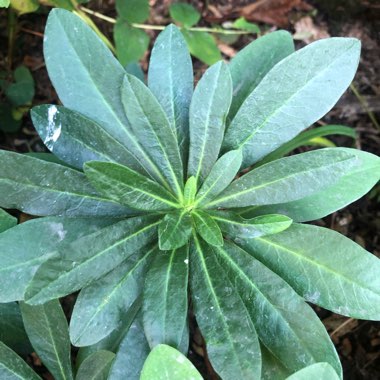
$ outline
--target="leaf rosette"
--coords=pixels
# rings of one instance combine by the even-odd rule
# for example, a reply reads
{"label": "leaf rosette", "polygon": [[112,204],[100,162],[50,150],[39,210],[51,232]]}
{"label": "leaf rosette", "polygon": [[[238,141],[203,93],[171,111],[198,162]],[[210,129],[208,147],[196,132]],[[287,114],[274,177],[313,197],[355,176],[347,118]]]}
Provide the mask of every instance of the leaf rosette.
{"label": "leaf rosette", "polygon": [[[286,31],[273,32],[249,44],[228,64],[220,61],[208,68],[194,89],[192,62],[181,32],[171,24],[159,36],[153,48],[148,75],[148,85],[126,72],[95,33],[72,13],[57,8],[50,13],[45,32],[44,51],[48,73],[63,105],[41,105],[32,110],[33,123],[52,155],[27,156],[0,150],[0,207],[17,209],[40,217],[0,233],[0,302],[24,301],[26,305],[39,305],[80,290],[70,322],[70,340],[80,348],[80,361],[99,354],[107,367],[112,360],[109,379],[138,378],[150,349],[164,343],[186,354],[189,347],[188,313],[190,304],[207,346],[208,357],[222,379],[284,378],[314,363],[328,363],[341,379],[343,375],[337,354],[323,325],[304,300],[341,314],[357,318],[380,319],[380,264],[377,258],[336,231],[300,223],[315,220],[344,207],[368,192],[379,179],[380,161],[375,155],[350,148],[325,148],[270,161],[265,157],[291,140],[330,110],[352,81],[359,61],[360,43],[353,38],[332,38],[316,42],[295,52],[291,36]],[[108,356],[97,349],[116,352],[115,358]],[[126,355],[132,349],[139,355]]]}

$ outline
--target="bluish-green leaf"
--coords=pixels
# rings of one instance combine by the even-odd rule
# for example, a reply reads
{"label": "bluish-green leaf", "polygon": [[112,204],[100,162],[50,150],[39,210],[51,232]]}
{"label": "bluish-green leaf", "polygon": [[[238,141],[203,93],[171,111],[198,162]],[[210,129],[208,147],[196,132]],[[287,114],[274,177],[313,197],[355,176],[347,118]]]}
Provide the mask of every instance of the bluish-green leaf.
{"label": "bluish-green leaf", "polygon": [[6,212],[4,210],[0,209],[0,233],[17,225],[17,219]]}
{"label": "bluish-green leaf", "polygon": [[75,216],[114,216],[131,214],[130,210],[99,195],[91,185],[83,173],[57,164],[44,161],[24,155],[8,151],[0,150],[0,206],[6,208],[15,208],[27,213],[40,216],[56,215]]}
{"label": "bluish-green leaf", "polygon": [[125,165],[137,171],[144,172],[140,164],[135,157],[131,155],[127,149],[95,122],[89,118],[84,116],[77,112],[61,106],[49,105],[43,105],[32,108],[31,114],[34,126],[47,147],[52,152],[63,161],[76,168],[82,169],[84,163],[88,161],[110,161]]}
{"label": "bluish-green leaf", "polygon": [[8,380],[41,380],[41,378],[33,371],[31,367],[24,362],[17,354],[0,341],[0,378]]}
{"label": "bluish-green leaf", "polygon": [[243,165],[248,166],[254,163],[284,143],[290,140],[304,129],[326,114],[334,105],[352,81],[358,65],[360,52],[360,41],[350,38],[331,38],[317,41],[294,53],[284,59],[275,66],[245,100],[227,130],[224,142],[224,150],[243,149]]}
{"label": "bluish-green leaf", "polygon": [[71,358],[71,349],[68,331],[68,326],[67,321],[61,306],[58,300],[53,300],[43,305],[31,306],[24,303],[20,303],[23,321],[30,340],[35,351],[44,364],[49,370],[56,380],[73,380],[73,376]]}
{"label": "bluish-green leaf", "polygon": [[222,60],[208,69],[198,83],[193,96],[190,107],[190,146],[188,168],[188,175],[195,177],[198,183],[202,183],[209,173],[218,157],[224,134],[226,117],[231,103],[232,95],[232,82],[228,67]]}
{"label": "bluish-green leaf", "polygon": [[174,3],[170,5],[169,10],[170,15],[173,20],[188,28],[193,26],[193,25],[197,24],[201,17],[201,14],[190,4],[178,2],[179,3]]}
{"label": "bluish-green leaf", "polygon": [[190,277],[191,291],[197,323],[206,342],[208,356],[215,371],[225,380],[248,379],[259,379],[261,371],[261,358],[258,337],[247,310],[236,290],[226,275],[224,269],[218,262],[212,248],[195,236],[191,246],[190,260],[191,266]]}
{"label": "bluish-green leaf", "polygon": [[158,253],[156,245],[148,249],[143,249],[136,253],[130,257],[109,273],[81,291],[76,301],[70,323],[70,334],[71,342],[76,346],[86,346],[94,344],[107,336],[118,327],[122,315],[126,313],[142,291],[146,271],[153,255]]}
{"label": "bluish-green leaf", "polygon": [[200,206],[204,206],[218,196],[233,180],[238,172],[242,162],[242,154],[240,150],[235,150],[226,153],[216,161],[209,174],[203,183],[196,197],[196,203]]}
{"label": "bluish-green leaf", "polygon": [[120,62],[124,66],[129,63],[140,60],[144,55],[147,50],[149,45],[150,39],[144,30],[136,28],[130,25],[126,22],[121,19],[118,19],[114,27],[114,37],[116,48],[116,54]]}
{"label": "bluish-green leaf", "polygon": [[308,301],[340,314],[361,319],[380,320],[380,260],[357,244],[340,234],[332,230],[310,225],[293,224],[290,228],[278,234],[249,240],[238,239],[238,244],[269,268],[279,275]]}
{"label": "bluish-green leaf", "polygon": [[28,284],[32,279],[39,266],[46,260],[52,256],[54,256],[54,252],[62,246],[83,236],[91,234],[104,227],[116,222],[118,220],[106,219],[50,217],[30,220],[0,234],[0,302],[7,302],[24,299],[24,293]]}
{"label": "bluish-green leaf", "polygon": [[189,332],[187,319],[188,313],[188,277],[189,259],[188,254],[189,246],[187,245],[179,249],[174,249],[170,251],[159,251],[156,256],[147,274],[145,282],[143,301],[143,314],[144,330],[151,348],[159,344],[167,344],[176,348],[186,354],[188,349]]}
{"label": "bluish-green leaf", "polygon": [[182,29],[181,31],[185,39],[191,54],[208,65],[212,65],[222,59],[222,56],[219,50],[214,37],[210,34],[206,32],[200,31],[193,31]]}
{"label": "bluish-green leaf", "polygon": [[287,369],[282,364],[262,343],[260,346],[261,351],[262,363],[262,367],[261,380],[283,380],[291,374],[292,372]]}
{"label": "bluish-green leaf", "polygon": [[190,102],[193,92],[193,70],[191,58],[184,39],[180,31],[173,25],[169,25],[165,29],[157,38],[151,53],[148,77],[148,83],[149,87],[161,105],[165,112],[172,128],[176,133],[183,164],[187,161],[189,137],[189,123],[188,119]]}
{"label": "bluish-green leaf", "polygon": [[119,16],[130,23],[142,23],[148,19],[149,15],[149,0],[116,0],[116,9]]}
{"label": "bluish-green leaf", "polygon": [[207,207],[241,207],[253,205],[270,205],[300,199],[317,192],[337,182],[341,177],[360,164],[357,156],[342,149],[338,148],[327,148],[308,152],[280,159],[269,163],[251,171],[235,181],[216,199],[208,204]]}
{"label": "bluish-green leaf", "polygon": [[161,250],[169,250],[179,248],[186,244],[189,240],[191,234],[192,228],[191,218],[189,213],[185,210],[180,210],[175,212],[166,214],[165,216],[159,225],[158,233],[159,237],[159,246]]}
{"label": "bluish-green leaf", "polygon": [[169,210],[178,207],[175,197],[159,184],[152,180],[128,168],[128,167],[113,163],[99,162],[87,162],[84,166],[85,174],[100,193],[104,194],[110,199],[120,204],[124,204],[136,209],[145,210]]}
{"label": "bluish-green leaf", "polygon": [[159,171],[150,173],[166,187],[173,190],[180,197],[183,189],[183,174],[182,163],[175,133],[171,127],[168,119],[164,111],[158,101],[150,90],[139,80],[133,76],[127,74],[124,79],[121,89],[122,100],[125,110],[126,115],[131,125],[132,130],[152,162]]}
{"label": "bluish-green leaf", "polygon": [[76,376],[76,380],[107,380],[110,369],[113,361],[115,357],[115,354],[109,351],[102,350],[94,353],[84,360],[79,369]]}
{"label": "bluish-green leaf", "polygon": [[286,216],[278,214],[271,214],[255,217],[251,219],[245,219],[232,212],[224,211],[218,211],[210,213],[210,214],[217,223],[222,231],[232,238],[236,238],[240,237],[245,238],[254,238],[278,233],[288,228],[292,223],[292,219]]}
{"label": "bluish-green leaf", "polygon": [[201,237],[208,243],[214,246],[219,246],[223,245],[223,237],[220,229],[216,221],[207,213],[201,210],[196,209],[192,212],[192,216],[195,226],[196,230]]}
{"label": "bluish-green leaf", "polygon": [[138,62],[131,62],[125,66],[125,71],[129,74],[134,76],[139,79],[143,82],[145,83],[145,74],[141,66]]}
{"label": "bluish-green leaf", "polygon": [[374,185],[380,180],[380,159],[376,156],[367,152],[345,148],[339,149],[346,151],[355,155],[359,161],[358,165],[353,168],[346,174],[339,178],[338,182],[325,188],[319,192],[298,200],[286,203],[248,208],[240,214],[244,217],[250,217],[263,214],[276,212],[287,215],[297,222],[301,222],[319,219],[336,211],[355,201],[371,190]]}
{"label": "bluish-green leaf", "polygon": [[333,380],[339,380],[338,376],[331,365],[325,362],[319,362],[321,363],[316,363],[305,368],[301,370],[286,378],[286,380],[305,380],[303,379],[314,380],[326,379]]}
{"label": "bluish-green leaf", "polygon": [[290,371],[294,372],[306,366],[323,360],[329,362],[341,375],[342,371],[338,356],[324,326],[314,312],[296,292],[282,279],[233,243],[226,241],[223,247],[213,249],[218,254],[218,260],[241,297],[249,313],[261,343],[280,361],[282,365]]}
{"label": "bluish-green leaf", "polygon": [[172,380],[176,379],[187,380],[202,380],[203,378],[191,362],[182,354],[174,348],[164,344],[160,344],[152,350],[145,362],[142,370],[140,380]]}
{"label": "bluish-green leaf", "polygon": [[243,49],[239,51],[231,61],[229,65],[233,83],[233,97],[228,119],[229,121],[233,119],[242,104],[247,97],[256,87],[265,76],[272,68],[276,64],[284,58],[294,52],[294,45],[292,35],[285,31],[277,31],[268,34],[255,40],[249,44]]}
{"label": "bluish-green leaf", "polygon": [[28,288],[26,294],[26,302],[30,304],[40,304],[52,299],[64,296],[89,285],[119,265],[131,255],[151,242],[156,236],[158,223],[157,218],[151,216],[126,219],[77,240],[58,249],[58,252],[46,261],[39,268]]}

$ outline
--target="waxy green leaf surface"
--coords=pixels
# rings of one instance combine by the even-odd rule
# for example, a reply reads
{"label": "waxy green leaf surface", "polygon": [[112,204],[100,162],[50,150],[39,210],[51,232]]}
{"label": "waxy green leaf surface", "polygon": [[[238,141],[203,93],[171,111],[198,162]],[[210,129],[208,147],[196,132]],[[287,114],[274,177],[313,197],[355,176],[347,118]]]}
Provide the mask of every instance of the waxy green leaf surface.
{"label": "waxy green leaf surface", "polygon": [[185,210],[180,210],[175,212],[166,214],[162,221],[160,222],[158,230],[159,246],[161,250],[170,250],[179,248],[185,245],[189,240],[191,234],[192,228],[192,222],[190,214]]}

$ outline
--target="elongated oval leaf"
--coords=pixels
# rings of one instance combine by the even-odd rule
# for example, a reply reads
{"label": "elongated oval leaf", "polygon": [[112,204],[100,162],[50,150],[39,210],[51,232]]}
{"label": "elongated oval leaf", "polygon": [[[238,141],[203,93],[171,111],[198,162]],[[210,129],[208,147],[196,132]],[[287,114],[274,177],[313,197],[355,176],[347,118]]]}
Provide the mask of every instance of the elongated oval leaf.
{"label": "elongated oval leaf", "polygon": [[77,240],[60,248],[57,253],[44,263],[38,270],[28,288],[26,294],[26,302],[30,304],[40,304],[52,299],[64,296],[89,285],[116,267],[139,249],[150,243],[156,235],[158,222],[156,217],[142,217],[123,220],[114,225],[105,228]]}
{"label": "elongated oval leaf", "polygon": [[188,243],[191,234],[192,228],[191,218],[189,214],[186,210],[180,210],[173,213],[169,213],[165,215],[165,216],[159,225],[158,233],[159,235],[159,246],[161,250],[168,250],[175,249],[179,248]]}
{"label": "elongated oval leaf", "polygon": [[171,127],[168,119],[158,101],[150,90],[138,79],[131,75],[127,74],[124,79],[121,89],[122,100],[126,115],[131,125],[132,130],[142,146],[150,160],[156,168],[154,172],[150,171],[154,177],[167,187],[172,189],[179,197],[182,193],[183,187],[183,176],[182,163],[175,133]]}
{"label": "elongated oval leaf", "polygon": [[115,0],[117,12],[121,19],[128,21],[130,23],[142,23],[148,19],[149,15],[149,4],[148,0]]}
{"label": "elongated oval leaf", "polygon": [[222,212],[216,212],[210,213],[214,220],[216,220],[222,231],[232,238],[236,238],[240,237],[245,238],[254,238],[278,233],[288,228],[292,223],[292,219],[286,216],[277,214],[272,214],[260,216],[250,219],[245,219],[232,212]]}
{"label": "elongated oval leaf", "polygon": [[0,233],[17,225],[17,219],[6,212],[4,210],[0,209]]}
{"label": "elongated oval leaf", "polygon": [[194,204],[195,198],[197,191],[196,178],[192,176],[186,181],[184,191],[184,205],[187,206],[191,206]]}
{"label": "elongated oval leaf", "polygon": [[249,208],[240,214],[244,217],[250,217],[263,214],[276,212],[287,215],[297,222],[302,222],[319,219],[328,215],[344,207],[360,198],[370,190],[380,179],[380,159],[376,156],[370,153],[346,148],[339,148],[343,150],[356,155],[359,161],[358,165],[353,168],[346,174],[339,178],[338,182],[324,189],[317,193],[295,201],[273,205],[260,206]]}
{"label": "elongated oval leaf", "polygon": [[217,199],[209,203],[206,207],[242,207],[252,205],[262,205],[282,203],[288,201],[296,200],[317,192],[324,188],[337,182],[339,178],[348,172],[359,163],[358,157],[339,148],[326,148],[319,150],[300,154],[280,159],[269,163],[253,170],[232,183]]}
{"label": "elongated oval leaf", "polygon": [[242,154],[240,150],[235,150],[226,153],[216,161],[209,174],[203,183],[196,197],[196,203],[200,206],[206,205],[224,190],[233,180],[238,172],[242,162]]}
{"label": "elongated oval leaf", "polygon": [[94,353],[84,360],[79,369],[76,376],[76,380],[89,380],[87,379],[96,380],[106,380],[111,367],[113,361],[115,357],[115,354],[109,351],[102,350]]}
{"label": "elongated oval leaf", "polygon": [[192,363],[185,356],[175,349],[165,344],[160,344],[152,350],[145,362],[142,370],[140,380],[171,380],[175,379],[190,380],[202,380],[202,377]]}
{"label": "elongated oval leaf", "polygon": [[[257,86],[273,66],[287,56],[294,52],[294,46],[293,39],[290,33],[283,30],[270,33],[255,40],[249,44],[243,49],[239,51],[231,61],[229,66],[231,73],[233,84],[233,97],[231,107],[227,119],[232,120],[242,104],[247,97]],[[270,54],[267,53],[270,49]]]}
{"label": "elongated oval leaf", "polygon": [[116,222],[116,220],[108,219],[76,218],[52,217],[30,220],[0,234],[0,302],[9,302],[24,299],[24,293],[28,284],[32,279],[36,271],[40,265],[54,254],[62,245],[75,240],[82,236],[90,234],[106,226]]}
{"label": "elongated oval leaf", "polygon": [[0,150],[0,206],[7,208],[16,208],[24,212],[39,216],[57,215],[74,216],[114,216],[131,214],[130,210],[103,197],[98,194],[83,174],[70,168],[13,152]]}
{"label": "elongated oval leaf", "polygon": [[214,250],[218,255],[218,260],[225,270],[231,282],[233,282],[249,313],[261,342],[290,372],[294,372],[306,366],[323,360],[329,362],[340,375],[342,371],[338,356],[324,326],[311,308],[305,302],[286,282],[248,254],[231,242],[226,241],[224,246]]}
{"label": "elongated oval leaf", "polygon": [[126,313],[142,291],[145,274],[152,255],[157,253],[157,247],[155,246],[149,249],[143,250],[133,255],[109,273],[81,291],[75,304],[70,323],[70,339],[74,346],[86,346],[94,344],[110,334],[119,325],[122,314]]}
{"label": "elongated oval leaf", "polygon": [[219,246],[223,245],[223,237],[220,229],[216,221],[207,213],[201,210],[195,210],[192,212],[192,216],[195,226],[196,230],[201,237],[208,243],[215,246]]}
{"label": "elongated oval leaf", "polygon": [[172,128],[176,133],[183,164],[187,162],[189,135],[189,123],[188,119],[190,102],[193,92],[193,71],[191,58],[187,48],[186,43],[180,31],[173,25],[169,25],[165,29],[157,38],[152,50],[148,74],[148,84],[150,89],[156,97],[166,114]]}
{"label": "elongated oval leaf", "polygon": [[0,378],[5,379],[14,380],[12,379],[25,380],[42,380],[17,354],[0,341]]}
{"label": "elongated oval leaf", "polygon": [[303,379],[314,380],[326,379],[333,380],[338,380],[339,378],[333,368],[328,363],[320,362],[321,363],[316,363],[305,368],[301,370],[286,378],[286,380],[305,380]]}
{"label": "elongated oval leaf", "polygon": [[84,166],[85,174],[100,193],[104,194],[115,202],[127,205],[136,209],[145,210],[166,210],[178,207],[176,200],[173,195],[157,183],[142,175],[124,166],[113,163],[97,162],[87,162]]}
{"label": "elongated oval leaf", "polygon": [[[178,249],[174,249],[170,251],[162,251],[158,252],[147,274],[145,282],[143,300],[143,320],[145,333],[150,346],[152,348],[159,344],[167,344],[176,348],[186,354],[188,349],[188,340],[189,335],[187,323],[188,305],[188,270],[189,264],[188,249],[188,245]],[[184,334],[186,338],[183,339]]]}
{"label": "elongated oval leaf", "polygon": [[225,380],[260,378],[261,368],[261,358],[258,338],[250,317],[241,299],[226,275],[223,267],[219,264],[211,247],[199,240],[195,236],[191,246],[190,257],[191,267],[190,278],[192,297],[196,318],[202,334],[206,341],[208,356],[214,369]]}
{"label": "elongated oval leaf", "polygon": [[243,149],[243,166],[249,166],[284,143],[288,141],[327,113],[334,105],[352,81],[358,65],[360,52],[360,41],[350,38],[331,38],[315,42],[285,58],[274,67],[247,98],[232,121],[227,131],[224,143],[224,150]]}
{"label": "elongated oval leaf", "polygon": [[361,319],[380,320],[380,260],[349,239],[332,230],[310,225],[293,224],[290,228],[278,234],[254,239],[239,239],[238,244],[276,273],[282,277],[301,295],[308,301],[340,314]]}
{"label": "elongated oval leaf", "polygon": [[170,15],[173,20],[181,24],[187,28],[189,28],[196,24],[201,19],[201,15],[191,4],[183,3],[174,3],[170,5],[169,10]]}
{"label": "elongated oval leaf", "polygon": [[53,300],[43,305],[31,306],[24,303],[20,303],[23,321],[30,340],[36,352],[55,379],[60,380],[73,380],[71,357],[71,351],[67,321],[61,306],[58,300]]}
{"label": "elongated oval leaf", "polygon": [[110,161],[125,165],[137,171],[144,172],[139,162],[129,152],[125,147],[95,122],[77,112],[61,106],[49,105],[42,105],[33,108],[31,114],[34,125],[42,140],[51,152],[65,162],[74,167],[82,169],[84,163],[88,161]]}
{"label": "elongated oval leaf", "polygon": [[228,67],[222,60],[208,69],[198,83],[193,96],[190,107],[190,144],[188,170],[188,175],[196,178],[197,182],[202,183],[207,176],[218,157],[224,134],[226,117],[231,103],[232,95],[232,82]]}

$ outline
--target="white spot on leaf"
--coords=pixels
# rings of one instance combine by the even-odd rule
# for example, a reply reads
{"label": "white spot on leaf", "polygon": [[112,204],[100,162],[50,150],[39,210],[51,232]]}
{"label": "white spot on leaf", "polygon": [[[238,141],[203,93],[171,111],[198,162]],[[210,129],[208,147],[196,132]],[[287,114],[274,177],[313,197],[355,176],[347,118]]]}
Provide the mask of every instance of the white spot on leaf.
{"label": "white spot on leaf", "polygon": [[60,136],[61,132],[61,124],[57,127],[54,119],[58,111],[57,107],[53,105],[53,106],[49,107],[48,112],[48,124],[46,130],[46,137],[44,141],[44,143],[48,148],[49,150],[53,151],[53,147],[55,142],[57,141]]}

